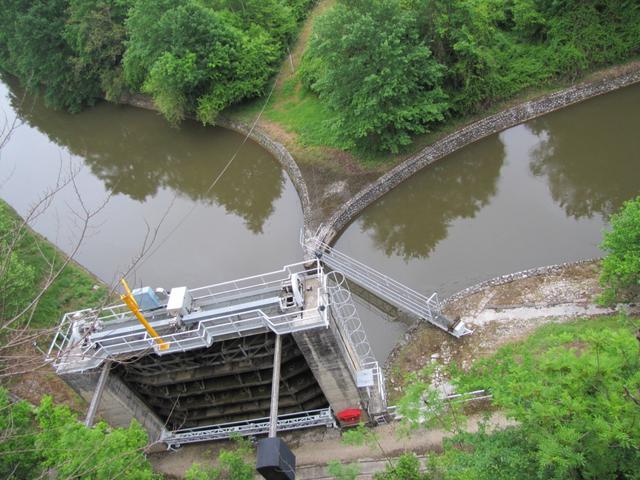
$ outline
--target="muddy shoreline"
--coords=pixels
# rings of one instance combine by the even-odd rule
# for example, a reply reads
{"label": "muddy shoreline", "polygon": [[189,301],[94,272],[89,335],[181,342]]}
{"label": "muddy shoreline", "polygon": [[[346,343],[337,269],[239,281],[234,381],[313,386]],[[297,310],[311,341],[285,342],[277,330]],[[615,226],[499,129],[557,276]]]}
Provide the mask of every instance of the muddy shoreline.
{"label": "muddy shoreline", "polygon": [[462,290],[444,301],[443,312],[451,317],[460,316],[474,332],[470,335],[457,339],[420,320],[416,321],[392,351],[384,365],[388,391],[392,401],[401,395],[404,383],[404,375],[408,372],[417,370],[434,361],[444,365],[454,363],[463,368],[468,367],[475,359],[492,354],[502,345],[522,339],[544,323],[569,321],[576,318],[613,315],[626,310],[636,315],[640,310],[636,305],[612,307],[597,306],[597,299],[602,291],[599,281],[600,260],[594,259],[535,268],[494,278]]}

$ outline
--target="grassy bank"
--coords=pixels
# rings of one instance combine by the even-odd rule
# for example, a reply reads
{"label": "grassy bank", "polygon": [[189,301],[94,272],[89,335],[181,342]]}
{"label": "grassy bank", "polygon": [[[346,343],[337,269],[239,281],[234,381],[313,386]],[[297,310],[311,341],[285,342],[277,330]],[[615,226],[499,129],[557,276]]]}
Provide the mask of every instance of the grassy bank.
{"label": "grassy bank", "polygon": [[[2,233],[0,240],[0,259],[9,266],[1,284],[3,293],[2,316],[6,320],[27,306],[47,281],[51,272],[59,269],[65,261],[66,256],[46,239],[28,227],[19,228],[23,219],[5,202],[0,199],[0,229]],[[55,325],[65,312],[97,305],[106,297],[107,289],[99,280],[75,263],[69,262],[38,302],[29,325],[34,328],[42,328]],[[6,246],[12,243],[17,234],[18,239],[10,254]],[[27,322],[29,314],[23,316],[22,323]]]}

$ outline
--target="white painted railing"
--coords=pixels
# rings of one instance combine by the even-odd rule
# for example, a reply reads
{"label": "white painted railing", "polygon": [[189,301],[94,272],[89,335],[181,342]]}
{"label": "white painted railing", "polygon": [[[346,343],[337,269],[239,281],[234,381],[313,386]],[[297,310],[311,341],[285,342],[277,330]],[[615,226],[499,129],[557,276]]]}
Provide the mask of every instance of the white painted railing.
{"label": "white painted railing", "polygon": [[437,327],[457,337],[462,336],[473,332],[460,323],[456,325],[441,314],[441,306],[436,293],[426,296],[397,281],[365,264],[356,260],[315,238],[305,240],[304,246],[308,254],[313,255],[330,268],[339,271],[352,281],[395,306],[418,316],[431,323]]}
{"label": "white painted railing", "polygon": [[[246,436],[254,436],[268,433],[270,424],[269,417],[250,420],[177,430],[172,432],[165,432],[160,440],[167,444],[168,448],[177,448],[184,444],[206,441],[225,439],[235,435]],[[278,416],[277,431],[287,431],[318,426],[335,427],[335,421],[329,408],[282,415]]]}
{"label": "white painted railing", "polygon": [[[108,331],[110,325],[117,326],[118,322],[132,318],[131,311],[123,312],[123,305],[110,306],[99,310],[88,309],[65,314],[49,349],[48,356],[58,371],[80,371],[98,366],[106,359],[114,356],[145,351],[152,351],[159,355],[185,351],[209,346],[220,337],[237,336],[262,329],[268,329],[278,334],[284,334],[328,326],[327,309],[326,279],[320,262],[308,270],[302,262],[287,266],[279,271],[190,290],[196,304],[212,304],[230,294],[251,293],[251,289],[273,285],[279,286],[290,279],[292,273],[302,274],[309,278],[317,278],[320,283],[316,304],[307,306],[302,310],[296,310],[278,315],[270,315],[259,309],[208,318],[199,321],[194,328],[185,331],[162,334],[159,338],[169,345],[168,349],[160,350],[158,341],[141,328],[135,331],[91,340],[91,334],[81,339],[72,339],[73,322],[100,322],[102,331]],[[163,308],[158,315],[166,314]],[[153,324],[153,314],[148,320]]]}

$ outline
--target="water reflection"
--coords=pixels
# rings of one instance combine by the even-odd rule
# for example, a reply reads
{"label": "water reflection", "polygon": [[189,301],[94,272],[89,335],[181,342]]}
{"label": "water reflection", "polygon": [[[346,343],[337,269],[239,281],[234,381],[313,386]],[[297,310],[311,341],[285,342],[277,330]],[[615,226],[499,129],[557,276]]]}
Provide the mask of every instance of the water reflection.
{"label": "water reflection", "polygon": [[[229,212],[240,216],[252,233],[261,233],[265,222],[274,211],[274,202],[282,195],[285,179],[282,169],[265,151],[249,141],[242,148],[242,154],[236,158],[215,188],[209,189],[213,180],[225,166],[238,146],[238,137],[220,129],[205,128],[193,123],[187,123],[180,129],[170,128],[162,118],[141,110],[105,104],[101,104],[80,114],[72,115],[47,109],[37,100],[22,101],[22,91],[11,79],[6,79],[11,91],[10,99],[12,107],[23,120],[48,136],[51,141],[66,148],[73,154],[83,157],[91,172],[104,182],[106,188],[116,193],[124,194],[137,201],[143,201],[155,196],[160,189],[169,188],[181,195],[206,205],[215,203],[221,205]],[[126,108],[127,112],[125,123],[121,111]]]}
{"label": "water reflection", "polygon": [[435,248],[440,241],[447,238],[449,226],[453,220],[461,218],[473,218],[480,209],[488,204],[491,198],[496,194],[497,182],[505,156],[505,148],[499,136],[495,135],[459,152],[455,162],[446,160],[440,161],[429,167],[428,174],[422,175],[420,181],[408,181],[376,202],[375,207],[365,211],[361,218],[360,227],[365,231],[369,231],[377,249],[383,250],[387,256],[393,255],[402,256],[406,262],[412,258],[427,257]]}
{"label": "water reflection", "polygon": [[553,200],[563,208],[567,215],[576,219],[591,218],[596,214],[607,218],[619,208],[624,201],[634,196],[638,190],[637,162],[635,174],[629,171],[634,161],[638,162],[640,147],[640,137],[637,130],[640,117],[640,89],[635,88],[608,94],[606,108],[599,102],[588,102],[560,112],[540,118],[527,124],[527,128],[540,139],[531,153],[530,170],[535,176],[545,178]]}

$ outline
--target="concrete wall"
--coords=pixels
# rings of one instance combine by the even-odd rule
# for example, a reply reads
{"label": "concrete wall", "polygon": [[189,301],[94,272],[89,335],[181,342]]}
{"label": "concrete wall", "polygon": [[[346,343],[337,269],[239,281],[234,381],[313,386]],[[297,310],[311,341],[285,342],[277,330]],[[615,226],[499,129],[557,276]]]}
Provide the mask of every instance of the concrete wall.
{"label": "concrete wall", "polygon": [[[109,374],[98,410],[98,416],[105,418],[112,427],[128,427],[133,419],[137,420],[148,433],[150,443],[158,441],[164,429],[163,422],[115,375]],[[61,375],[64,381],[89,403],[90,403],[100,375],[100,369],[84,373],[69,373]]]}
{"label": "concrete wall", "polygon": [[[336,413],[348,408],[359,408],[366,410],[366,399],[356,386],[349,363],[349,355],[347,351],[346,344],[335,322],[330,319],[330,326],[325,329],[317,329],[294,333],[293,336],[303,354],[332,409]],[[367,414],[363,411],[363,422],[368,420]]]}

